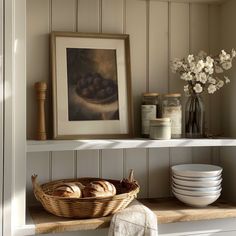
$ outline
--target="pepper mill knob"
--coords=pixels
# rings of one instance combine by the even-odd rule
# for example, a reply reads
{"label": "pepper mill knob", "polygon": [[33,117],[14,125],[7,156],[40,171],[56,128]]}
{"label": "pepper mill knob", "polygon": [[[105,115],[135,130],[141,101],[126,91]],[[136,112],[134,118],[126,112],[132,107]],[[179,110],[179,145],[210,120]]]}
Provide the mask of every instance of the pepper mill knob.
{"label": "pepper mill knob", "polygon": [[36,139],[39,140],[46,140],[47,138],[46,130],[45,125],[45,104],[46,96],[47,84],[44,82],[39,82],[35,83],[36,96],[38,103],[38,119],[37,130]]}

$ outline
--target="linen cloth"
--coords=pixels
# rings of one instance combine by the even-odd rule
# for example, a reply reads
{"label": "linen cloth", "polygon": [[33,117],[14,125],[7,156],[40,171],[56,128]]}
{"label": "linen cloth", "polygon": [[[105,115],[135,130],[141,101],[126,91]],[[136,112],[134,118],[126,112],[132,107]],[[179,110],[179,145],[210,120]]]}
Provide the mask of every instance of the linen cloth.
{"label": "linen cloth", "polygon": [[136,200],[133,200],[129,206],[120,212],[116,213],[112,218],[108,234],[108,236],[157,236],[158,234],[157,218],[156,216],[151,210],[135,199]]}

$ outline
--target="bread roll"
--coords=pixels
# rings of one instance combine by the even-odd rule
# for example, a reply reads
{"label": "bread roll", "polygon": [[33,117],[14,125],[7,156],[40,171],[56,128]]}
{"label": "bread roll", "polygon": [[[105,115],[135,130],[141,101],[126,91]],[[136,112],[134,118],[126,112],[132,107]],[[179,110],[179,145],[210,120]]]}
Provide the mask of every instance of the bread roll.
{"label": "bread roll", "polygon": [[55,187],[53,193],[53,195],[63,197],[69,197],[73,198],[75,197],[80,198],[82,195],[82,190],[81,192],[82,184],[78,183],[63,183],[56,186]]}
{"label": "bread roll", "polygon": [[113,196],[116,194],[116,190],[115,186],[111,183],[107,181],[103,180],[97,180],[99,181],[94,181],[89,183],[82,191],[83,193],[83,197],[108,197]]}

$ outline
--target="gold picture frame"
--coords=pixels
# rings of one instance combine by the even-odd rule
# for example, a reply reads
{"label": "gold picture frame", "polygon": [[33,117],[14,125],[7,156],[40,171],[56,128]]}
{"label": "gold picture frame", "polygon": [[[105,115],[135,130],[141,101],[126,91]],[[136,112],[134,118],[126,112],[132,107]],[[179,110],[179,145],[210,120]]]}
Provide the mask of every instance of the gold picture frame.
{"label": "gold picture frame", "polygon": [[129,138],[133,137],[133,118],[132,107],[131,84],[130,55],[129,35],[123,34],[108,34],[61,32],[52,32],[51,37],[51,55],[52,77],[53,99],[53,139],[80,139],[113,138]]}

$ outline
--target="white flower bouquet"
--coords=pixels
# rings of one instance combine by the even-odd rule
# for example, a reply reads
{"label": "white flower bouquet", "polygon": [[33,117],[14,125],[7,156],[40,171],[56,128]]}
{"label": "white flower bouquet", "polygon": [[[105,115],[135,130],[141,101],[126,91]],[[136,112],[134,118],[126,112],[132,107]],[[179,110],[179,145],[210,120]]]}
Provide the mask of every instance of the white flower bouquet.
{"label": "white flower bouquet", "polygon": [[187,84],[184,88],[185,93],[190,94],[194,93],[199,94],[206,90],[210,94],[214,93],[221,88],[226,84],[230,82],[230,79],[226,76],[220,75],[225,71],[229,70],[232,66],[232,61],[236,56],[236,52],[233,48],[230,54],[223,50],[218,56],[213,57],[208,55],[202,51],[196,56],[189,54],[187,58],[179,59],[174,59],[172,62],[172,72],[179,74],[181,79],[187,82]]}

